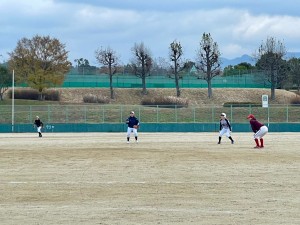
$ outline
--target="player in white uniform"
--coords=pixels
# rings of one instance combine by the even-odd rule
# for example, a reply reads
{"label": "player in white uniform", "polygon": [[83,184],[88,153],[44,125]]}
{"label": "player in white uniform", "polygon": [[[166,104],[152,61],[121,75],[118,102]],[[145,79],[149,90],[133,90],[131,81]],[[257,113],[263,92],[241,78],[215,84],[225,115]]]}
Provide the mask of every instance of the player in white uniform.
{"label": "player in white uniform", "polygon": [[136,143],[138,143],[138,134],[137,130],[140,124],[139,125],[139,121],[135,116],[135,115],[134,111],[131,111],[130,114],[131,115],[127,118],[126,123],[128,125],[127,132],[127,142],[128,144],[130,139],[130,135],[133,131],[134,134]]}
{"label": "player in white uniform", "polygon": [[36,118],[34,122],[34,125],[32,126],[36,126],[38,134],[39,134],[39,137],[42,137],[42,131],[43,123],[40,119],[39,116],[36,116]]}
{"label": "player in white uniform", "polygon": [[226,117],[226,114],[225,113],[221,113],[220,125],[219,138],[218,144],[221,144],[221,140],[223,135],[225,134],[231,141],[231,144],[234,144],[234,141],[231,136],[231,129],[232,131],[231,126],[229,121]]}

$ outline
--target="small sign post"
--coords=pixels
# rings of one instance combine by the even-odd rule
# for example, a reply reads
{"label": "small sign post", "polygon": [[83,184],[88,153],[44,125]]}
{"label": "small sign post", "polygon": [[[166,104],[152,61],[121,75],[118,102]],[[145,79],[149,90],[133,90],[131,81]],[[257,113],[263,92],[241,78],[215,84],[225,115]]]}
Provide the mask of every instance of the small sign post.
{"label": "small sign post", "polygon": [[262,107],[264,108],[268,108],[268,95],[262,95]]}
{"label": "small sign post", "polygon": [[262,106],[263,108],[267,108],[268,118],[268,128],[269,126],[269,114],[268,99],[268,95],[262,95]]}

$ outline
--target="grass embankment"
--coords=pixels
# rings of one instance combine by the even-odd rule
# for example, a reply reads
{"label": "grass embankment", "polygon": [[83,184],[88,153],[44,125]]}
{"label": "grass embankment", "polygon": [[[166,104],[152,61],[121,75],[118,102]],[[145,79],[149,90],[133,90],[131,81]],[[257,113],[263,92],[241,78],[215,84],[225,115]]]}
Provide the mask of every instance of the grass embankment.
{"label": "grass embankment", "polygon": [[[129,110],[135,110],[140,118],[144,122],[213,122],[218,121],[220,112],[224,112],[228,114],[228,118],[236,122],[245,122],[245,116],[250,113],[254,113],[258,118],[264,121],[268,121],[268,115],[271,122],[300,122],[300,107],[292,107],[289,103],[290,99],[294,97],[295,93],[290,92],[283,90],[276,90],[276,101],[270,101],[270,109],[260,107],[262,93],[270,95],[270,89],[213,89],[213,99],[207,99],[207,89],[182,89],[182,98],[188,99],[189,103],[188,107],[180,108],[150,107],[141,105],[143,97],[140,89],[116,89],[116,99],[107,104],[103,104],[83,103],[83,96],[90,94],[97,95],[109,96],[109,89],[81,89],[60,89],[61,101],[44,101],[15,99],[15,115],[17,123],[31,123],[32,118],[36,115],[46,118],[53,123],[62,123],[83,122],[92,123],[111,122],[113,123],[122,121],[122,118],[128,116]],[[0,123],[11,120],[11,108],[9,107],[12,103],[12,99],[6,99],[0,103],[4,107],[0,107],[0,111],[2,116]],[[146,97],[167,96],[174,96],[176,90],[170,89],[148,89],[149,93]],[[256,103],[256,106],[234,107],[224,107],[229,102],[235,103],[244,102],[251,102]]]}

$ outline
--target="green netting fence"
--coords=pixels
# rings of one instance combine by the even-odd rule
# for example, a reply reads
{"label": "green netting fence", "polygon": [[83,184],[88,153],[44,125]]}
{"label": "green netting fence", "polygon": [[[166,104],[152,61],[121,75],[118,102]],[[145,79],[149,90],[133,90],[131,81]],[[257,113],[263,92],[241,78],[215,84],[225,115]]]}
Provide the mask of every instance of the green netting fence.
{"label": "green netting fence", "polygon": [[[262,78],[264,77],[259,74],[253,73],[254,74],[249,74],[229,76],[217,76],[212,79],[212,87],[215,88],[266,88],[270,87],[269,83]],[[105,74],[90,74],[81,75],[69,73],[66,77],[62,87],[94,87],[105,88],[110,87],[109,75]],[[142,88],[142,82],[141,78],[133,75],[125,74],[114,74],[112,81],[113,87],[118,88]],[[175,80],[166,76],[162,74],[156,74],[146,78],[146,88],[175,88]],[[178,81],[181,88],[207,88],[207,82],[192,75],[188,74]]]}

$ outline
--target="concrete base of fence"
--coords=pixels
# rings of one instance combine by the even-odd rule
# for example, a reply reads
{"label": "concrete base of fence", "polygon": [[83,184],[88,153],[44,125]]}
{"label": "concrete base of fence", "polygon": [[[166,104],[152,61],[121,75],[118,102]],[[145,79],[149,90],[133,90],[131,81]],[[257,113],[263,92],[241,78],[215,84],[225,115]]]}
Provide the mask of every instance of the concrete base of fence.
{"label": "concrete base of fence", "polygon": [[[140,126],[139,132],[219,132],[219,123],[145,123]],[[109,124],[105,123],[101,124],[91,124],[74,123],[70,124],[46,124],[43,129],[43,132],[127,132],[127,125],[122,123],[113,123]],[[0,127],[0,133],[17,133],[36,132],[36,128],[33,128],[32,124],[16,124],[13,126],[10,124],[2,124]],[[269,132],[300,132],[300,123],[270,123],[269,126]],[[249,124],[242,123],[232,124],[233,132],[252,132]]]}

